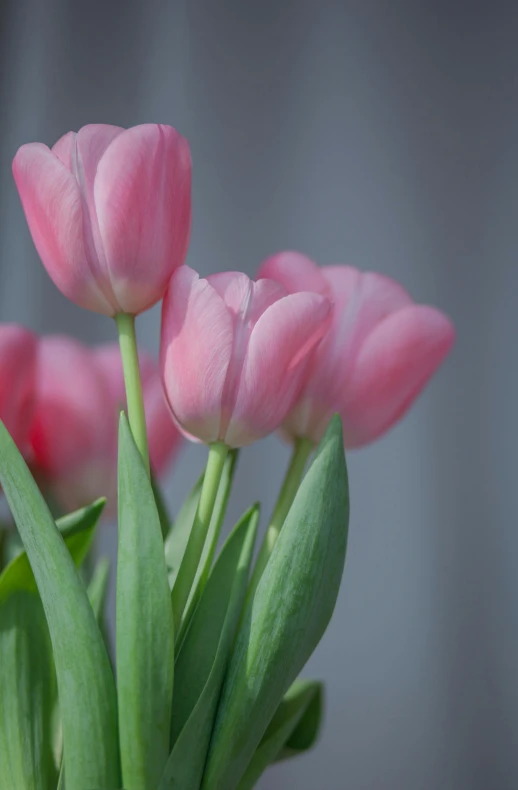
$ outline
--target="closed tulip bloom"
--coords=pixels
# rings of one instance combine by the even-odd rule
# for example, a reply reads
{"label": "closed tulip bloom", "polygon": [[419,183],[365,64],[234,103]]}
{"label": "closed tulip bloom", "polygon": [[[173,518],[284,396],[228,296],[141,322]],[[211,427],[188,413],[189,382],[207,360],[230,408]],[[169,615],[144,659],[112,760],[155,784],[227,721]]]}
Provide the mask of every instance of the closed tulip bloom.
{"label": "closed tulip bloom", "polygon": [[149,308],[162,298],[169,279],[174,270],[183,263],[187,251],[191,218],[191,162],[188,142],[170,126],[147,124],[125,130],[120,127],[94,124],[64,135],[51,149],[40,143],[26,144],[19,149],[13,161],[13,173],[34,243],[48,273],[62,293],[81,307],[110,316],[125,313],[136,315]]}
{"label": "closed tulip bloom", "polygon": [[311,289],[329,296],[334,304],[333,320],[329,332],[313,354],[312,371],[300,396],[284,422],[283,431],[291,437],[305,436],[316,442],[321,438],[332,415],[338,412],[342,417],[345,446],[350,449],[370,443],[391,428],[406,412],[442,362],[453,344],[455,333],[451,321],[440,311],[432,307],[415,304],[403,287],[389,277],[343,265],[319,267],[305,256],[291,251],[270,257],[260,268],[258,276],[276,280],[292,291]]}
{"label": "closed tulip bloom", "polygon": [[29,448],[29,433],[34,407],[34,390],[36,366],[36,349],[37,339],[31,332],[20,326],[13,324],[2,324],[0,328],[0,418],[4,423],[21,452],[26,455]]}
{"label": "closed tulip bloom", "polygon": [[[92,349],[68,337],[60,336],[46,336],[39,342],[36,387],[36,404],[31,435],[35,471],[61,510],[68,511],[87,504],[101,496],[108,496],[108,515],[114,514],[116,497],[118,420],[121,409],[125,407],[124,383],[119,349],[114,343]],[[161,383],[157,365],[146,355],[141,355],[144,372],[144,395],[147,419],[150,426],[150,452],[158,474],[162,473],[179,446],[180,436],[162,399],[161,409],[156,393],[161,391]]]}
{"label": "closed tulip bloom", "polygon": [[166,396],[174,416],[185,433],[206,443],[222,442],[232,447],[244,446],[268,434],[277,428],[290,410],[305,380],[312,351],[326,332],[332,305],[326,297],[313,293],[288,294],[280,284],[267,280],[253,282],[244,273],[224,272],[202,279],[189,267],[181,267],[172,278],[163,304],[160,363]]}

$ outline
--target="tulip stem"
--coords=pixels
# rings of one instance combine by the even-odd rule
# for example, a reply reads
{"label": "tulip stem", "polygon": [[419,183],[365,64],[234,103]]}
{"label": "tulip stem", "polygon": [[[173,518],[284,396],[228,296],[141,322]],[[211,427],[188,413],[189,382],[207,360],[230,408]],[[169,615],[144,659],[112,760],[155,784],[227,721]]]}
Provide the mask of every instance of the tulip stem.
{"label": "tulip stem", "polygon": [[310,439],[302,437],[296,439],[292,455],[274,510],[255,564],[247,595],[247,602],[252,598],[269,559],[299,487],[305,470],[308,459],[315,446]]}
{"label": "tulip stem", "polygon": [[220,442],[215,442],[209,446],[209,454],[197,511],[185,551],[172,591],[172,603],[175,628],[175,633],[179,632],[181,623],[202,555],[210,524],[220,482],[229,448],[228,446]]}
{"label": "tulip stem", "polygon": [[118,331],[121,354],[123,366],[129,422],[134,439],[142,457],[146,470],[150,475],[150,465],[143,395],[138,356],[138,352],[135,329],[135,317],[129,314],[119,313],[115,318]]}

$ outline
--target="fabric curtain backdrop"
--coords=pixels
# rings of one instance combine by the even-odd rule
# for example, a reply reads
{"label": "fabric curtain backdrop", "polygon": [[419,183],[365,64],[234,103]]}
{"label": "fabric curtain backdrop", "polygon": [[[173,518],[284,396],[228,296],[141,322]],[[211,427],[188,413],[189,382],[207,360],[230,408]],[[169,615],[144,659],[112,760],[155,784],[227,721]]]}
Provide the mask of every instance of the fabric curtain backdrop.
{"label": "fabric curtain backdrop", "polygon": [[[171,123],[191,141],[194,165],[194,222],[188,262],[203,273],[236,267],[252,274],[265,255],[282,248],[296,248],[325,263],[342,261],[387,273],[402,281],[416,299],[438,305],[454,319],[459,333],[454,353],[403,424],[374,446],[349,455],[353,513],[346,573],[334,620],[305,673],[327,681],[326,725],[317,751],[270,771],[259,787],[279,790],[288,783],[302,790],[512,789],[518,786],[518,684],[518,586],[515,562],[518,550],[517,422],[518,252],[518,117],[516,106],[518,10],[510,3],[275,1],[270,2],[142,0],[2,0],[0,7],[0,319],[20,321],[41,332],[69,332],[89,342],[115,337],[111,321],[83,312],[67,302],[47,278],[33,247],[11,177],[10,162],[19,144],[37,139],[51,144],[64,132],[92,121],[131,125],[150,120]],[[287,461],[287,449],[274,437],[243,453],[230,514],[235,518],[256,498],[263,499],[267,518]],[[189,447],[168,481],[167,495],[173,509],[204,463],[204,448]],[[160,312],[154,310],[137,321],[141,344],[156,352]],[[116,530],[104,530],[101,549],[115,553]]]}

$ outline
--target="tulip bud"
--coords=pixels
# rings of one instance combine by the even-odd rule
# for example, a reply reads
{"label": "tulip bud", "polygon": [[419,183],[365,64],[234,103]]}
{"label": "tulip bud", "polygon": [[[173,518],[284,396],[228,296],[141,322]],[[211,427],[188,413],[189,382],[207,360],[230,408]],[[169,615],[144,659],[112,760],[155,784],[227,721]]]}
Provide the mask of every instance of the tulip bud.
{"label": "tulip bud", "polygon": [[333,414],[338,412],[342,419],[345,447],[358,447],[373,441],[392,427],[406,412],[445,358],[453,343],[455,332],[451,321],[436,308],[415,304],[403,287],[389,277],[369,272],[363,273],[352,267],[343,265],[319,267],[309,259],[297,253],[285,252],[271,257],[260,266],[259,276],[275,280],[292,292],[310,289],[329,295],[334,304],[333,320],[328,333],[313,354],[312,371],[296,403],[283,423],[283,432],[291,437],[307,437],[316,443],[320,440]]}
{"label": "tulip bud", "polygon": [[322,295],[311,293],[288,294],[280,284],[265,280],[255,283],[243,273],[225,272],[202,279],[189,267],[181,267],[172,278],[163,304],[160,364],[166,396],[175,419],[186,434],[207,443],[219,441],[233,447],[245,446],[277,429],[291,408],[305,380],[312,351],[326,332],[332,304]]}
{"label": "tulip bud", "polygon": [[50,149],[41,143],[26,144],[19,149],[13,161],[13,173],[34,243],[48,273],[62,293],[81,307],[110,316],[125,313],[136,315],[151,307],[161,299],[173,271],[184,262],[189,238],[191,215],[191,161],[188,143],[173,128],[163,125],[148,124],[126,129],[105,125],[87,125],[77,133],[69,132]]}

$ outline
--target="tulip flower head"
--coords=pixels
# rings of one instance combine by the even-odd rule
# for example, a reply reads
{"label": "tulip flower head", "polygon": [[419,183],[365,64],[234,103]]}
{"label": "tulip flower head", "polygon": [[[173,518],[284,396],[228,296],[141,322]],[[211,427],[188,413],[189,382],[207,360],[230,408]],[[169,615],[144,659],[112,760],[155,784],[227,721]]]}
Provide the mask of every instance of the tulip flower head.
{"label": "tulip flower head", "polygon": [[184,266],[176,271],[169,285],[163,304],[160,364],[166,396],[175,419],[186,434],[207,443],[222,442],[232,447],[244,446],[268,434],[277,428],[288,413],[305,381],[312,351],[326,332],[332,307],[327,297],[314,293],[289,294],[280,284],[267,280],[253,282],[244,273],[224,272],[201,279],[194,270]]}
{"label": "tulip flower head", "polygon": [[21,452],[26,455],[29,448],[29,434],[34,408],[34,390],[36,370],[36,353],[37,339],[31,332],[20,326],[13,324],[2,324],[0,328],[0,418],[4,423]]}
{"label": "tulip flower head", "polygon": [[403,416],[442,362],[453,344],[455,332],[452,323],[443,313],[432,307],[415,304],[403,287],[389,277],[343,265],[319,267],[307,257],[294,252],[286,252],[272,256],[260,266],[259,276],[275,280],[292,292],[309,289],[329,296],[334,304],[333,320],[328,333],[313,354],[312,370],[296,403],[283,423],[283,431],[290,437],[306,436],[316,442],[320,440],[332,415],[338,412],[342,418],[345,446],[351,448],[362,446],[381,436]]}
{"label": "tulip flower head", "polygon": [[[66,512],[87,504],[101,496],[108,496],[108,513],[113,514],[117,482],[117,441],[119,411],[125,407],[124,384],[120,354],[117,344],[108,344],[92,349],[68,337],[48,336],[39,341],[36,386],[36,401],[31,437],[35,470],[59,507]],[[164,400],[157,365],[144,353],[140,357],[143,373],[143,391],[149,432],[152,466],[157,475],[161,475],[181,444],[181,437],[172,420]]]}
{"label": "tulip flower head", "polygon": [[191,162],[188,142],[170,126],[147,124],[127,129],[106,125],[87,125],[78,132],[65,134],[51,149],[40,143],[26,144],[19,149],[13,161],[13,173],[34,243],[48,273],[62,293],[81,307],[110,316],[125,313],[137,315],[161,300],[172,272],[184,262],[188,244],[191,218]]}

